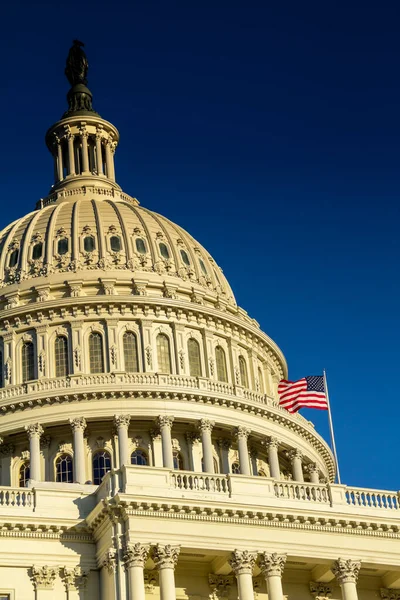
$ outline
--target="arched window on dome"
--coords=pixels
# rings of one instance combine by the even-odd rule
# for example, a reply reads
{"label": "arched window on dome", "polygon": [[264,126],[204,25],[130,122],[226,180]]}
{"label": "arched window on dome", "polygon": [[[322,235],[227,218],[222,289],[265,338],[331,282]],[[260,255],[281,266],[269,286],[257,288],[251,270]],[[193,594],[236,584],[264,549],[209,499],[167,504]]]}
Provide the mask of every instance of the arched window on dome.
{"label": "arched window on dome", "polygon": [[19,487],[26,487],[29,479],[30,479],[30,463],[26,461],[20,465],[19,471],[18,475]]}
{"label": "arched window on dome", "polygon": [[115,236],[115,235],[110,237],[110,245],[111,251],[116,252],[120,252],[122,247],[121,243],[121,239],[119,236]]}
{"label": "arched window on dome", "polygon": [[161,242],[159,245],[159,248],[161,256],[165,259],[169,259],[170,258],[170,254],[168,248],[165,244]]}
{"label": "arched window on dome", "polygon": [[58,239],[57,248],[57,252],[59,255],[63,255],[67,254],[69,246],[68,240],[67,238],[63,238],[59,240]]}
{"label": "arched window on dome", "polygon": [[136,449],[131,455],[131,463],[132,465],[143,466],[147,466],[148,464],[148,457],[145,451],[141,449]]}
{"label": "arched window on dome", "polygon": [[238,462],[233,462],[231,466],[231,473],[234,474],[240,474],[240,466]]}
{"label": "arched window on dome", "polygon": [[204,262],[202,259],[199,259],[199,262],[203,275],[207,277],[208,276],[208,272]]}
{"label": "arched window on dome", "polygon": [[188,255],[186,251],[182,249],[180,251],[183,263],[187,266],[190,266],[190,260]]}
{"label": "arched window on dome", "polygon": [[177,470],[184,470],[183,458],[181,454],[178,450],[174,449],[173,452],[173,461],[174,469]]}
{"label": "arched window on dome", "polygon": [[137,343],[137,338],[135,334],[131,332],[126,332],[123,337],[123,348],[124,356],[125,372],[139,372],[138,352]]}
{"label": "arched window on dome", "polygon": [[171,373],[171,361],[170,342],[168,336],[163,333],[158,334],[156,339],[158,368],[159,372],[168,374]]}
{"label": "arched window on dome", "polygon": [[21,351],[22,380],[24,382],[30,381],[35,379],[34,349],[34,345],[32,341],[28,341],[23,343]]}
{"label": "arched window on dome", "polygon": [[244,387],[248,388],[249,386],[247,367],[246,362],[243,356],[239,356],[239,365],[240,375],[241,385]]}
{"label": "arched window on dome", "polygon": [[262,371],[261,367],[258,367],[258,371],[259,389],[260,393],[263,394],[265,393],[264,380]]}
{"label": "arched window on dome", "polygon": [[101,334],[97,332],[92,332],[89,337],[89,345],[90,367],[90,373],[104,373],[104,362],[103,343],[103,339]]}
{"label": "arched window on dome", "polygon": [[43,253],[43,244],[42,242],[38,242],[33,246],[32,253],[32,258],[33,260],[37,260],[41,258]]}
{"label": "arched window on dome", "polygon": [[56,460],[55,466],[56,472],[56,482],[73,483],[73,464],[72,457],[68,454],[61,454]]}
{"label": "arched window on dome", "polygon": [[224,382],[228,382],[227,369],[225,352],[221,346],[217,346],[215,349],[216,368],[218,381]]}
{"label": "arched window on dome", "polygon": [[14,249],[11,253],[9,259],[9,267],[12,268],[16,266],[18,262],[19,256],[19,249]]}
{"label": "arched window on dome", "polygon": [[109,452],[104,450],[100,450],[94,454],[93,459],[93,482],[95,485],[99,485],[106,473],[111,470],[111,456]]}
{"label": "arched window on dome", "polygon": [[94,236],[90,235],[89,235],[85,237],[83,241],[84,249],[85,252],[93,252],[95,249],[95,240]]}
{"label": "arched window on dome", "polygon": [[189,366],[190,375],[194,377],[201,377],[202,375],[201,365],[200,346],[197,340],[193,338],[190,338],[187,343]]}
{"label": "arched window on dome", "polygon": [[56,336],[54,347],[55,369],[55,377],[66,377],[69,373],[68,341],[64,335]]}
{"label": "arched window on dome", "polygon": [[145,241],[141,238],[137,238],[135,242],[137,252],[141,254],[146,254],[147,250],[146,251],[146,246]]}

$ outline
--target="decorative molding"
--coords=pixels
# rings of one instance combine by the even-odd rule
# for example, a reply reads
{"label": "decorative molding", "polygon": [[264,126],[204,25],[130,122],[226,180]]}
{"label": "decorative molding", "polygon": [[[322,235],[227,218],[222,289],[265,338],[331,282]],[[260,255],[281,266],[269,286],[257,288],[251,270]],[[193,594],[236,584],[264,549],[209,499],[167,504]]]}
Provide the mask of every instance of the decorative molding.
{"label": "decorative molding", "polygon": [[87,583],[88,576],[88,572],[84,571],[79,567],[71,568],[63,567],[60,572],[60,576],[65,586],[67,592],[74,591],[85,588]]}
{"label": "decorative molding", "polygon": [[251,432],[252,431],[248,428],[244,426],[238,426],[235,431],[234,434],[237,439],[243,439],[247,440]]}
{"label": "decorative molding", "polygon": [[287,558],[286,554],[270,553],[265,552],[260,555],[259,565],[263,575],[267,578],[273,576],[277,576],[282,577],[285,565]]}
{"label": "decorative molding", "polygon": [[27,433],[30,440],[33,437],[40,437],[44,432],[44,430],[42,426],[38,423],[34,423],[34,424],[27,425],[25,426],[25,430]]}
{"label": "decorative molding", "polygon": [[74,417],[76,418],[71,418],[70,417],[69,422],[74,433],[76,431],[81,431],[83,432],[86,428],[87,425],[86,420],[84,417]]}
{"label": "decorative molding", "polygon": [[144,570],[144,579],[145,591],[149,593],[153,593],[158,585],[159,585],[159,582],[158,571],[154,570]]}
{"label": "decorative molding", "polygon": [[331,570],[335,576],[340,585],[346,583],[351,582],[356,584],[358,579],[359,572],[361,567],[361,561],[353,561],[350,559],[344,559],[340,558],[334,562]]}
{"label": "decorative molding", "polygon": [[102,567],[107,569],[110,575],[111,575],[115,572],[116,564],[116,550],[112,548],[108,549],[102,561],[101,565]]}
{"label": "decorative molding", "polygon": [[141,567],[143,569],[149,555],[150,545],[143,545],[139,543],[133,544],[127,544],[124,550],[123,557],[123,562],[126,569],[133,567]]}
{"label": "decorative molding", "polygon": [[59,569],[51,567],[46,565],[41,567],[33,566],[31,570],[31,578],[33,582],[36,591],[41,590],[54,590],[54,583],[58,573]]}
{"label": "decorative molding", "polygon": [[310,591],[312,596],[317,600],[330,600],[332,595],[332,586],[326,583],[318,582],[310,582]]}
{"label": "decorative molding", "polygon": [[393,589],[381,588],[380,592],[382,600],[400,600],[400,590],[396,589]]}
{"label": "decorative molding", "polygon": [[164,427],[167,427],[171,429],[174,421],[174,417],[172,416],[165,415],[161,415],[157,417],[157,424],[161,431]]}
{"label": "decorative molding", "polygon": [[124,414],[126,415],[115,415],[114,418],[114,424],[117,429],[120,428],[124,428],[128,429],[130,422],[131,418],[129,414]]}
{"label": "decorative molding", "polygon": [[211,591],[209,598],[211,600],[220,600],[224,598],[228,598],[232,589],[234,585],[234,577],[232,576],[213,574],[209,574],[209,584]]}
{"label": "decorative molding", "polygon": [[257,558],[257,553],[253,553],[246,550],[241,550],[235,549],[232,553],[229,563],[236,576],[245,573],[252,574]]}
{"label": "decorative molding", "polygon": [[299,449],[295,448],[296,449],[291,449],[287,454],[290,461],[292,463],[296,460],[302,460],[303,456],[303,452]]}
{"label": "decorative molding", "polygon": [[211,434],[213,429],[215,425],[215,422],[208,419],[203,418],[198,422],[198,427],[200,432],[208,432]]}
{"label": "decorative molding", "polygon": [[151,556],[155,565],[158,570],[165,569],[163,568],[175,569],[176,564],[177,564],[180,551],[180,546],[164,545],[157,544],[152,550]]}

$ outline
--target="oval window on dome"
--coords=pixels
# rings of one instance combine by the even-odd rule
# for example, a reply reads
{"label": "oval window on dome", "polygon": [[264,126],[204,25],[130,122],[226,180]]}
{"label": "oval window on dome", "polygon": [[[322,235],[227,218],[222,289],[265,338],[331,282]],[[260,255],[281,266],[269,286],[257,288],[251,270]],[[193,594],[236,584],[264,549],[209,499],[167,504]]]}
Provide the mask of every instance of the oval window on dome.
{"label": "oval window on dome", "polygon": [[11,252],[9,260],[9,267],[14,267],[17,265],[19,256],[19,251],[20,250],[16,249]]}
{"label": "oval window on dome", "polygon": [[147,252],[146,247],[146,245],[143,239],[141,238],[137,238],[135,242],[137,252],[139,253],[144,254]]}
{"label": "oval window on dome", "polygon": [[32,258],[33,260],[37,260],[41,258],[42,256],[43,249],[43,245],[40,241],[39,243],[36,243],[33,247],[32,254]]}
{"label": "oval window on dome", "polygon": [[68,251],[68,240],[67,238],[63,238],[58,241],[57,250],[59,255],[65,255]]}
{"label": "oval window on dome", "polygon": [[202,259],[199,260],[199,261],[201,269],[204,275],[207,276],[208,274],[206,267]]}
{"label": "oval window on dome", "polygon": [[183,263],[187,266],[190,266],[190,261],[187,252],[185,250],[181,249],[181,255]]}
{"label": "oval window on dome", "polygon": [[119,236],[112,236],[110,239],[110,245],[111,249],[113,252],[117,252],[121,251],[121,240]]}
{"label": "oval window on dome", "polygon": [[86,236],[84,239],[84,248],[85,252],[93,252],[95,249],[95,240],[93,236]]}
{"label": "oval window on dome", "polygon": [[168,248],[164,243],[160,243],[159,245],[160,253],[163,258],[168,259],[170,258],[170,256]]}

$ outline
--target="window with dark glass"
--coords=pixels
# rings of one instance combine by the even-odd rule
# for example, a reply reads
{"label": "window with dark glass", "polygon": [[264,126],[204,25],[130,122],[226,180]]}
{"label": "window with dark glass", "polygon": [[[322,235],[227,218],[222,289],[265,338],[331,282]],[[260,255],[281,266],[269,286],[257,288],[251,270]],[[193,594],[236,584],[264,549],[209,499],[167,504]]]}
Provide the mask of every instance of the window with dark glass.
{"label": "window with dark glass", "polygon": [[56,463],[56,482],[73,483],[73,464],[72,457],[67,454],[62,454],[57,458]]}
{"label": "window with dark glass", "polygon": [[199,377],[202,375],[201,368],[200,345],[194,338],[190,338],[187,343],[188,351],[189,367],[190,375],[195,377]]}
{"label": "window with dark glass", "polygon": [[30,464],[29,462],[25,462],[20,466],[19,473],[19,487],[26,487],[27,483],[30,478]]}
{"label": "window with dark glass", "polygon": [[221,346],[217,346],[215,349],[216,368],[217,372],[217,379],[222,382],[227,382],[228,380],[227,373],[227,369],[225,353]]}
{"label": "window with dark glass", "polygon": [[263,395],[265,392],[264,387],[264,383],[262,371],[260,367],[258,367],[258,374],[259,386],[259,390]]}
{"label": "window with dark glass", "polygon": [[25,382],[35,379],[34,351],[34,346],[33,342],[28,341],[23,343],[21,354],[22,376],[22,381]]}
{"label": "window with dark glass", "polygon": [[125,368],[125,372],[139,372],[138,354],[137,343],[137,338],[135,334],[131,332],[126,332],[123,337],[123,345]]}
{"label": "window with dark glass", "polygon": [[199,260],[199,261],[201,269],[204,275],[207,276],[208,274],[206,267],[202,259]]}
{"label": "window with dark glass", "polygon": [[32,258],[33,260],[37,260],[41,258],[42,256],[43,249],[43,245],[40,241],[39,243],[36,243],[33,247],[32,254]]}
{"label": "window with dark glass", "polygon": [[90,366],[90,373],[104,373],[104,365],[103,342],[102,337],[100,333],[94,332],[89,335],[89,344]]}
{"label": "window with dark glass", "polygon": [[241,384],[242,386],[247,388],[249,387],[248,380],[247,367],[246,362],[243,356],[239,356],[239,364],[240,374]]}
{"label": "window with dark glass", "polygon": [[166,259],[169,259],[170,256],[168,248],[165,243],[160,243],[159,246],[161,256]]}
{"label": "window with dark glass", "polygon": [[55,373],[56,377],[64,377],[69,374],[68,355],[68,339],[64,336],[57,336],[55,342]]}
{"label": "window with dark glass", "polygon": [[187,266],[190,266],[190,261],[187,252],[185,250],[181,249],[181,251],[180,251],[183,263]]}
{"label": "window with dark glass", "polygon": [[14,267],[17,265],[19,256],[19,251],[20,250],[16,249],[12,251],[9,258],[9,267],[13,268]]}
{"label": "window with dark glass", "polygon": [[121,240],[119,236],[112,236],[110,239],[110,245],[111,249],[113,252],[117,252],[121,251]]}
{"label": "window with dark glass", "polygon": [[84,239],[84,251],[87,252],[93,252],[95,249],[95,240],[93,236],[86,236]]}
{"label": "window with dark glass", "polygon": [[59,255],[63,255],[67,253],[68,251],[68,240],[67,238],[63,238],[59,240],[57,246],[57,251]]}
{"label": "window with dark glass", "polygon": [[136,449],[131,455],[131,464],[133,465],[146,466],[148,463],[147,455],[144,451],[140,449]]}
{"label": "window with dark glass", "polygon": [[100,484],[105,474],[111,470],[111,455],[106,451],[99,451],[94,455],[93,460],[93,482],[96,486]]}
{"label": "window with dark glass", "polygon": [[159,372],[164,373],[171,373],[171,367],[170,344],[169,339],[167,335],[163,334],[159,334],[156,339],[157,353],[158,368]]}
{"label": "window with dark glass", "polygon": [[144,240],[140,238],[137,238],[135,242],[137,252],[144,254],[146,253],[146,246]]}
{"label": "window with dark glass", "polygon": [[182,470],[184,469],[183,460],[182,456],[178,450],[173,450],[173,459],[174,469],[177,470]]}

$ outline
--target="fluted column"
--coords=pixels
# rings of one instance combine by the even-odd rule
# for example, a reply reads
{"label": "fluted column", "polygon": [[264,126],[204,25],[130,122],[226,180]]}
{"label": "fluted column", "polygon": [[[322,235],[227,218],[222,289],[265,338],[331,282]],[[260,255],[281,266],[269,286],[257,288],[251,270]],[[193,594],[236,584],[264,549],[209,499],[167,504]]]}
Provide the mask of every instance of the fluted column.
{"label": "fluted column", "polygon": [[106,168],[107,172],[106,174],[108,179],[113,180],[113,155],[111,149],[112,140],[113,139],[109,138],[105,140],[105,148]]}
{"label": "fluted column", "polygon": [[174,468],[173,456],[172,441],[171,431],[174,417],[165,415],[160,415],[157,420],[157,423],[160,429],[162,445],[163,462],[163,466],[170,469]]}
{"label": "fluted column", "polygon": [[57,167],[56,172],[57,170],[57,181],[59,182],[63,180],[63,161],[62,150],[61,141],[59,137],[55,134],[54,133],[55,144],[56,142],[57,154],[56,163]]}
{"label": "fluted column", "polygon": [[99,125],[96,130],[96,162],[97,174],[99,175],[103,175],[103,166],[102,145],[102,129]]}
{"label": "fluted column", "polygon": [[267,448],[268,456],[268,460],[270,475],[273,478],[280,479],[280,470],[279,459],[278,454],[279,442],[277,438],[272,436],[267,438],[263,441],[263,445]]}
{"label": "fluted column", "polygon": [[332,571],[341,588],[343,600],[358,600],[357,590],[356,586],[361,565],[361,561],[353,561],[349,559],[344,559],[340,558],[333,563]]}
{"label": "fluted column", "polygon": [[75,175],[76,173],[75,167],[74,144],[74,133],[73,135],[70,129],[67,125],[66,132],[66,136],[68,147],[68,175]]}
{"label": "fluted column", "polygon": [[224,438],[220,438],[217,442],[220,449],[222,466],[222,473],[228,474],[230,471],[229,451],[231,447],[232,443],[230,439]]}
{"label": "fluted column", "polygon": [[319,471],[318,467],[316,463],[311,463],[306,466],[306,469],[310,476],[310,479],[311,483],[315,483],[318,484],[319,482]]}
{"label": "fluted column", "polygon": [[240,469],[241,474],[246,475],[251,475],[250,467],[248,447],[248,443],[247,443],[250,432],[248,428],[242,426],[238,426],[236,430],[235,435],[237,439],[238,444],[238,448]]}
{"label": "fluted column", "polygon": [[263,575],[264,575],[266,581],[268,594],[268,600],[283,600],[282,577],[286,561],[286,554],[280,555],[276,553],[270,553],[264,552],[261,556],[259,565]]}
{"label": "fluted column", "polygon": [[88,132],[86,128],[85,123],[81,123],[80,133],[82,146],[82,174],[89,174],[89,165],[88,144]]}
{"label": "fluted column", "polygon": [[128,573],[128,583],[129,593],[128,600],[145,600],[144,566],[149,554],[149,546],[138,543],[133,544],[128,544],[125,549],[123,557],[124,565]]}
{"label": "fluted column", "polygon": [[30,478],[35,481],[41,481],[40,449],[40,438],[44,431],[43,428],[39,423],[37,423],[24,426],[29,438],[30,448]]}
{"label": "fluted column", "polygon": [[293,479],[299,482],[303,482],[304,478],[302,466],[302,461],[303,453],[298,449],[294,449],[289,452],[288,456],[291,462]]}
{"label": "fluted column", "polygon": [[124,465],[130,464],[129,449],[128,429],[130,422],[130,415],[114,415],[114,423],[117,430],[118,436],[119,457],[120,467]]}
{"label": "fluted column", "polygon": [[78,417],[70,420],[70,422],[73,433],[74,466],[74,481],[83,484],[86,480],[84,448],[84,433],[86,426],[86,421],[84,417]]}
{"label": "fluted column", "polygon": [[257,554],[244,550],[243,551],[235,549],[229,562],[237,578],[238,594],[239,600],[254,600],[254,596],[252,576],[255,563],[257,558]]}
{"label": "fluted column", "polygon": [[204,472],[210,473],[214,473],[214,466],[212,444],[212,440],[211,436],[212,430],[215,424],[214,422],[206,419],[201,419],[199,423],[199,429],[201,437],[202,444],[203,458],[203,468]]}
{"label": "fluted column", "polygon": [[162,545],[159,544],[153,548],[152,557],[156,567],[159,572],[160,600],[176,600],[175,581],[174,571],[178,560],[180,550],[180,546]]}
{"label": "fluted column", "polygon": [[114,582],[116,566],[116,552],[114,548],[110,548],[106,553],[101,564],[100,579],[100,600],[115,600],[115,582]]}

